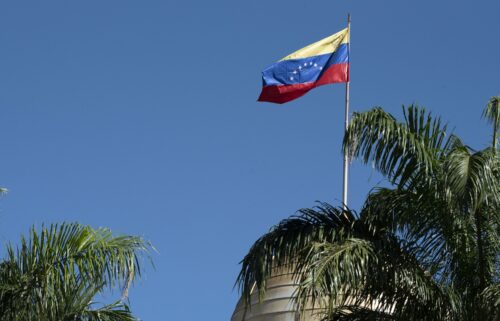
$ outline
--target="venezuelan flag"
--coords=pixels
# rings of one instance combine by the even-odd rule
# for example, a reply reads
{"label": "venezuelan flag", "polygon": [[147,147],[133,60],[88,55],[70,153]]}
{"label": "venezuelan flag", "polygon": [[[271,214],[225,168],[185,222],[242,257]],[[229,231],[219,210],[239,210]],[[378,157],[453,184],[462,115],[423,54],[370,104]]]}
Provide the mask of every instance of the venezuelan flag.
{"label": "venezuelan flag", "polygon": [[313,88],[330,83],[340,83],[349,81],[349,29],[347,28],[339,32],[301,49],[285,57],[267,68],[262,73],[263,87],[258,101],[264,101],[276,103],[284,103],[295,99],[303,95]]}

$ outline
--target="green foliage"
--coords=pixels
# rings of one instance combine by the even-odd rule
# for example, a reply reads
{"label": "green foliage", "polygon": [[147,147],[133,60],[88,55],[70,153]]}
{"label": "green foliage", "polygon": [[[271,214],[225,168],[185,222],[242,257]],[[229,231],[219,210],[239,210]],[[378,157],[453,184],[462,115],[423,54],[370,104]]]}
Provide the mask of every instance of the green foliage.
{"label": "green foliage", "polygon": [[[359,158],[377,168],[392,184],[392,188],[376,188],[369,195],[359,214],[322,203],[317,208],[300,210],[297,216],[284,220],[255,242],[242,262],[242,267],[238,280],[243,296],[248,300],[254,285],[262,297],[265,293],[266,282],[277,266],[293,266],[293,275],[299,285],[294,297],[300,309],[316,305],[327,320],[498,320],[500,316],[500,197],[500,164],[495,146],[477,152],[467,146],[457,137],[446,133],[446,127],[441,121],[417,106],[404,107],[404,121],[400,122],[378,107],[367,112],[354,114],[344,140],[344,151],[348,151],[351,157]],[[493,120],[494,134],[498,128],[498,100],[491,100],[484,115]]]}
{"label": "green foliage", "polygon": [[489,100],[483,113],[483,116],[492,124],[493,128],[493,142],[492,146],[495,150],[497,147],[497,137],[498,131],[500,124],[500,96],[496,96],[494,97],[493,97]]}
{"label": "green foliage", "polygon": [[[110,230],[102,228],[96,229],[78,224],[61,224],[42,228],[39,233],[33,227],[28,238],[22,237],[19,247],[7,246],[7,256],[0,264],[0,320],[7,321],[70,321],[126,321],[137,320],[124,302],[129,288],[135,278],[141,275],[140,263],[142,254],[147,254],[150,247],[142,238],[131,236],[113,236]],[[94,300],[96,296],[106,290],[110,291],[117,287],[122,289],[122,299],[112,304],[98,306]]]}

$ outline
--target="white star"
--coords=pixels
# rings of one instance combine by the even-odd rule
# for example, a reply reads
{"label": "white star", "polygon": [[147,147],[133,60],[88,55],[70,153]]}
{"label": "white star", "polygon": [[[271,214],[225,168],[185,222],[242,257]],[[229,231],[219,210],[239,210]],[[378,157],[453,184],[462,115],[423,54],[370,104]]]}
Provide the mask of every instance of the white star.
{"label": "white star", "polygon": [[297,67],[299,68],[300,71],[302,68],[302,66]]}
{"label": "white star", "polygon": [[317,67],[318,66],[316,62],[314,65],[314,67]]}
{"label": "white star", "polygon": [[294,77],[290,77],[290,80],[293,81],[294,79]]}
{"label": "white star", "polygon": [[310,62],[309,65],[312,65],[314,63]]}
{"label": "white star", "polygon": [[307,66],[307,63],[304,63],[304,66]]}
{"label": "white star", "polygon": [[322,68],[324,67],[319,67],[320,70],[324,69]]}
{"label": "white star", "polygon": [[297,74],[297,71],[295,70],[294,69],[293,74]]}

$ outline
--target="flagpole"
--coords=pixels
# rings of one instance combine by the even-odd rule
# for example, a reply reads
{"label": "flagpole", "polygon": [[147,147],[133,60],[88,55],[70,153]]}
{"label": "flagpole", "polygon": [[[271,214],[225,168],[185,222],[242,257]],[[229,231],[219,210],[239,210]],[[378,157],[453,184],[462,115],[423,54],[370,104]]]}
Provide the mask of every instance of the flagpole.
{"label": "flagpole", "polygon": [[[343,209],[347,209],[348,199],[347,201],[348,193],[348,182],[349,160],[348,158],[349,152],[347,149],[347,147],[344,151],[343,168],[343,192],[342,197]],[[346,132],[348,127],[349,121],[349,106],[350,84],[350,70],[348,69],[346,87],[345,88],[345,114],[344,135]],[[350,31],[351,17],[349,12],[348,17],[348,32],[350,38]],[[350,40],[349,38],[348,49],[348,58],[350,53]],[[349,63],[348,67],[349,68],[350,64]]]}

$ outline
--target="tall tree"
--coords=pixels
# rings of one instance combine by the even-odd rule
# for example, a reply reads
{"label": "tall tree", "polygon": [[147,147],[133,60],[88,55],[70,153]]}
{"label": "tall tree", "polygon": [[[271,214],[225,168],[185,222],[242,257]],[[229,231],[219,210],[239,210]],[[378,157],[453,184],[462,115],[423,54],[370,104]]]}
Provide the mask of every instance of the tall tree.
{"label": "tall tree", "polygon": [[344,150],[348,150],[351,157],[373,164],[387,179],[391,187],[373,189],[358,215],[353,211],[322,204],[317,208],[300,210],[299,214],[283,221],[257,240],[243,260],[238,282],[245,297],[249,298],[254,284],[262,296],[265,291],[266,283],[276,266],[292,266],[294,276],[299,284],[295,297],[299,308],[316,306],[327,320],[497,320],[500,316],[500,267],[498,261],[500,250],[500,165],[496,150],[496,135],[498,128],[498,100],[491,100],[484,114],[493,124],[493,145],[483,150],[473,150],[454,135],[448,135],[441,121],[417,106],[404,107],[404,121],[400,122],[392,115],[377,107],[367,112],[354,114],[344,139]]}
{"label": "tall tree", "polygon": [[[7,255],[0,265],[0,320],[11,321],[127,321],[137,320],[126,305],[127,291],[136,277],[141,275],[140,263],[142,255],[147,254],[151,246],[141,238],[133,236],[115,236],[106,228],[95,229],[79,224],[61,224],[42,228],[39,233],[32,227],[28,238],[22,237],[19,247],[7,246]],[[122,297],[112,304],[98,304],[94,300],[105,291],[112,290],[117,287],[121,289]]]}

